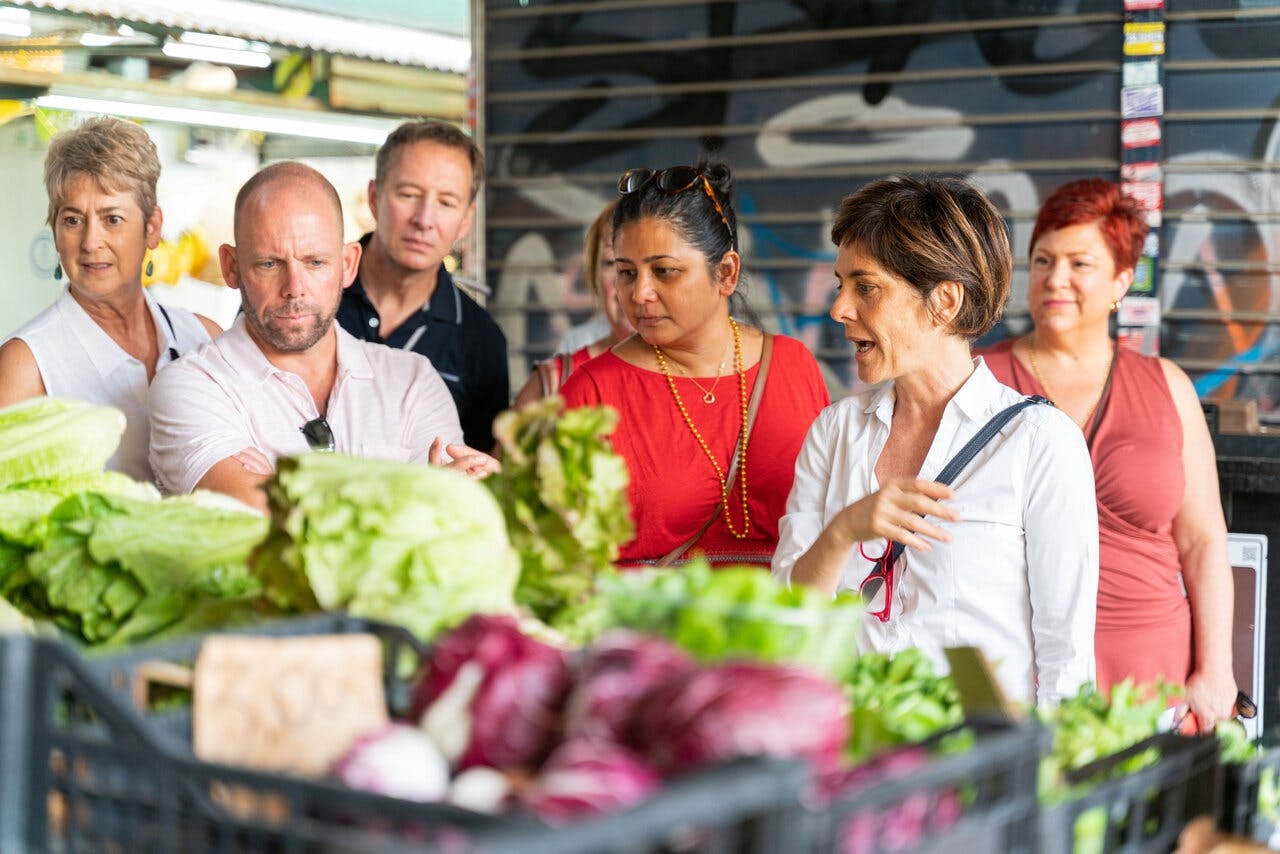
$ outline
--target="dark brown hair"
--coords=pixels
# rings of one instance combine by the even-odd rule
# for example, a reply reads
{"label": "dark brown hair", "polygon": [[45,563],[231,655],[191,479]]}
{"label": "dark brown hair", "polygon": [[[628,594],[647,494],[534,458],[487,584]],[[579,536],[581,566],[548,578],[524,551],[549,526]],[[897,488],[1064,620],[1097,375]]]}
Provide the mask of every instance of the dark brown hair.
{"label": "dark brown hair", "polygon": [[469,135],[453,124],[437,120],[424,120],[401,124],[387,137],[376,155],[375,168],[375,185],[381,189],[400,148],[420,142],[430,142],[457,150],[468,158],[472,170],[471,199],[475,199],[484,178],[485,166],[483,153]]}
{"label": "dark brown hair", "polygon": [[984,194],[960,178],[904,175],[872,181],[841,201],[830,236],[837,247],[856,244],[887,271],[911,285],[926,302],[939,283],[949,281],[960,283],[964,293],[962,307],[951,323],[953,334],[972,340],[988,332],[1000,318],[1010,291],[1012,259],[1005,221]]}

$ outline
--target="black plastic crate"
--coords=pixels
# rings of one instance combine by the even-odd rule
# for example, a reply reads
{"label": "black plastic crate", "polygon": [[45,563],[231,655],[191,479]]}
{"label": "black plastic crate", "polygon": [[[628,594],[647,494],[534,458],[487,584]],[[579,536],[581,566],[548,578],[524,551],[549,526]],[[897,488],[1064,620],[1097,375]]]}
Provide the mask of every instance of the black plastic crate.
{"label": "black plastic crate", "polygon": [[[1190,820],[1203,815],[1218,816],[1222,798],[1222,782],[1218,740],[1212,736],[1185,737],[1162,732],[1073,773],[1082,783],[1086,777],[1098,780],[1085,793],[1040,810],[1035,851],[1047,854],[1089,854],[1102,851],[1123,854],[1166,854],[1175,848],[1179,835]],[[1127,774],[1105,778],[1119,763],[1152,749],[1160,756],[1151,764]]]}
{"label": "black plastic crate", "polygon": [[[924,765],[901,776],[876,777],[869,784],[806,814],[805,851],[850,854],[887,854],[892,851],[916,854],[945,854],[958,851],[967,854],[1020,854],[1033,851],[1034,831],[1038,806],[1035,792],[1038,763],[1048,744],[1048,733],[1036,723],[1013,726],[973,720],[964,726],[975,735],[975,742],[964,752],[931,756]],[[949,735],[932,739],[919,749],[931,750]]]}
{"label": "black plastic crate", "polygon": [[[1222,766],[1223,786],[1223,800],[1219,823],[1220,830],[1234,835],[1249,838],[1268,845],[1279,829],[1273,817],[1260,811],[1259,797],[1263,789],[1263,777],[1269,775],[1274,779],[1280,777],[1280,746],[1269,746],[1258,756],[1247,762],[1239,763],[1227,763]],[[1280,779],[1275,784],[1280,787]]]}
{"label": "black plastic crate", "polygon": [[[177,664],[193,661],[201,638],[143,648],[91,661],[56,641],[2,638],[0,650],[0,852],[272,852],[549,852],[636,851],[772,852],[788,850],[798,831],[798,794],[809,773],[800,762],[748,758],[673,779],[653,798],[630,810],[554,829],[525,814],[486,816],[440,804],[419,804],[350,790],[335,783],[302,779],[200,762],[190,753],[190,710],[138,712],[129,698],[140,664],[161,659]],[[248,634],[294,635],[371,630],[400,653],[415,647],[400,630],[343,617],[286,621],[244,630]],[[391,655],[386,673],[392,712],[406,693]]]}

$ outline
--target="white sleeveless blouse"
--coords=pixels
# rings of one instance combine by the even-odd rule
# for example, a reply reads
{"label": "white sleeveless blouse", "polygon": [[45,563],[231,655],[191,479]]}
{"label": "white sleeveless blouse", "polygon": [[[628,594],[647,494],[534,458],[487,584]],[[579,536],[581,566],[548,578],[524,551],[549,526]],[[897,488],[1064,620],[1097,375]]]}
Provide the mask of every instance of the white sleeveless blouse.
{"label": "white sleeveless blouse", "polygon": [[[67,288],[57,301],[9,336],[23,340],[33,354],[47,394],[115,407],[126,414],[127,424],[119,448],[106,467],[146,482],[154,482],[147,456],[150,432],[147,402],[147,372],[143,363],[126,353],[76,302]],[[143,295],[154,320],[160,350],[156,370],[211,339],[196,315],[182,308],[160,306],[146,290]]]}

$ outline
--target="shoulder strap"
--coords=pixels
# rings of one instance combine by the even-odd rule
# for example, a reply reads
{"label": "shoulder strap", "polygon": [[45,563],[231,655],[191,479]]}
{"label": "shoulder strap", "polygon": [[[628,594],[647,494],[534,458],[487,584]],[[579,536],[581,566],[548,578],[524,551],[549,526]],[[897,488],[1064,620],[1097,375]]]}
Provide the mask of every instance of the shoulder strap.
{"label": "shoulder strap", "polygon": [[563,386],[569,377],[573,369],[573,358],[572,354],[567,353],[559,356],[560,373],[558,387]]}
{"label": "shoulder strap", "polygon": [[558,393],[561,382],[560,372],[557,368],[557,362],[558,356],[553,356],[548,359],[535,362],[534,370],[538,377],[543,397],[549,397]]}
{"label": "shoulder strap", "polygon": [[[991,418],[961,449],[943,468],[935,479],[939,483],[949,485],[955,478],[1009,421],[1021,411],[1027,407],[1039,404],[1054,405],[1047,398],[1037,395],[1032,395],[1004,409]],[[892,559],[895,563],[904,548],[903,544],[894,542]]]}
{"label": "shoulder strap", "polygon": [[[164,306],[157,301],[156,305],[164,319],[171,333],[171,340],[177,345],[177,337],[173,322]],[[174,345],[168,348],[171,361],[175,360],[179,357],[179,353]]]}
{"label": "shoulder strap", "polygon": [[[771,362],[773,335],[764,331],[761,354],[757,375],[748,404],[746,425],[732,451],[725,482],[732,483],[736,475],[741,445],[749,439],[759,407]],[[682,543],[655,563],[656,566],[668,566],[677,560],[701,538],[719,516],[724,502],[718,501],[708,518],[692,537]]]}

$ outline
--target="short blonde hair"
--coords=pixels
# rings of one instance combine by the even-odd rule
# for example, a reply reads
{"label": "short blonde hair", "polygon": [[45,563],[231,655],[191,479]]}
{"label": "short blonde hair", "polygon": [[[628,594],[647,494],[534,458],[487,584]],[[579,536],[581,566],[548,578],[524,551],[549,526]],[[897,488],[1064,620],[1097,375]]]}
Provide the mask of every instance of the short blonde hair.
{"label": "short blonde hair", "polygon": [[147,133],[138,124],[111,117],[99,116],[87,120],[75,128],[56,134],[49,147],[44,164],[44,181],[49,202],[47,223],[52,226],[68,185],[78,172],[93,178],[104,190],[132,192],[145,218],[150,217],[157,204],[157,184],[161,169],[156,146]]}
{"label": "short blonde hair", "polygon": [[584,242],[583,265],[584,279],[591,293],[595,296],[600,296],[598,274],[599,256],[599,245],[601,237],[612,232],[612,220],[616,199],[607,205],[591,224],[586,234]]}

